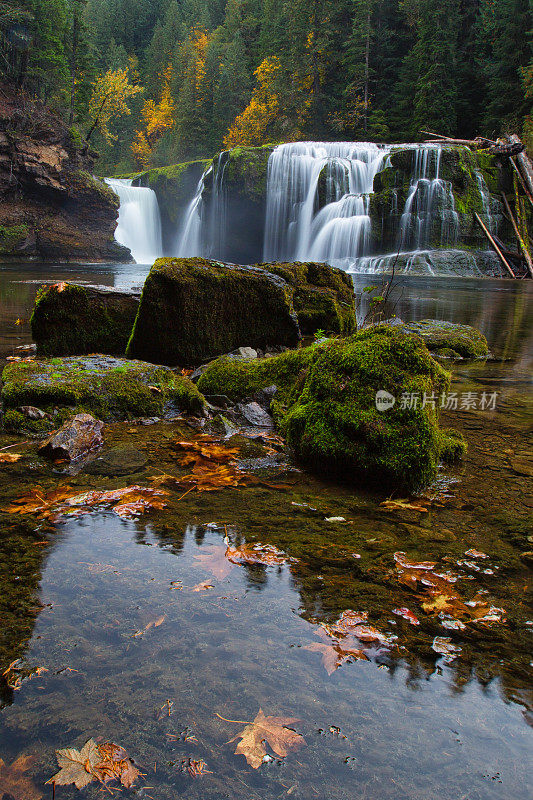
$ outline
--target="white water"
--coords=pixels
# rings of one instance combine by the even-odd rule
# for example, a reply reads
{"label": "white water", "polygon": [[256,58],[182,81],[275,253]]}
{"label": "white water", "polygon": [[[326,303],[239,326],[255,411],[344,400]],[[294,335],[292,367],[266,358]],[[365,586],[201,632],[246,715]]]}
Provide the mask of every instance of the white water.
{"label": "white water", "polygon": [[[269,158],[267,181],[267,205],[263,257],[265,261],[284,260],[309,260],[324,261],[346,268],[367,251],[371,226],[368,214],[368,196],[373,190],[374,177],[382,167],[390,148],[370,143],[347,143],[299,142],[277,146]],[[319,183],[323,174],[324,208],[319,208]]]}
{"label": "white water", "polygon": [[118,223],[115,232],[115,240],[130,249],[132,256],[136,263],[150,264],[163,255],[161,222],[157,198],[153,190],[142,187],[134,187],[131,180],[106,178],[106,182],[118,196],[120,200]]}
{"label": "white water", "polygon": [[443,180],[440,176],[440,168],[442,148],[437,145],[422,145],[414,149],[414,162],[410,187],[400,222],[398,249],[402,251],[419,251],[427,249],[434,234],[434,223],[440,220],[440,241],[435,243],[441,246],[452,246],[457,240],[459,225],[451,183]]}
{"label": "white water", "polygon": [[[226,162],[221,152],[214,169],[212,165],[208,166],[197,184],[195,194],[185,212],[176,238],[175,253],[176,257],[189,257],[196,256],[221,258],[226,244],[227,223],[226,214],[227,210],[226,193],[224,178]],[[211,201],[207,209],[205,198],[206,179],[212,177],[212,192]]]}

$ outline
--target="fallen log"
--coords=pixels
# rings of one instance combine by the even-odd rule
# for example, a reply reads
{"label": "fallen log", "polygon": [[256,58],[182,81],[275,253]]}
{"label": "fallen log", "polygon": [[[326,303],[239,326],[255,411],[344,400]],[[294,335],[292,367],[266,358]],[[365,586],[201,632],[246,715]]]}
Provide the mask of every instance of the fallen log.
{"label": "fallen log", "polygon": [[519,246],[524,256],[530,276],[533,278],[533,264],[530,253],[522,236],[521,235],[506,196],[503,192],[502,194],[502,198],[510,221],[516,236]]}
{"label": "fallen log", "polygon": [[522,149],[517,155],[518,166],[525,182],[528,188],[529,194],[533,196],[533,165],[526,152],[525,153],[525,148],[520,139],[516,134],[514,134],[508,137],[511,144],[518,146],[521,145]]}
{"label": "fallen log", "polygon": [[436,143],[465,146],[474,149],[480,149],[487,150],[490,154],[510,157],[521,154],[526,149],[521,141],[504,142],[500,140],[496,141],[490,140],[483,137],[477,137],[472,140],[454,138],[427,131],[421,131],[421,133],[431,136],[438,140],[437,142],[433,141],[426,141],[427,144]]}
{"label": "fallen log", "polygon": [[476,219],[482,228],[487,238],[511,277],[515,279],[516,277],[511,268],[508,262],[497,244],[481,218],[477,212],[475,212],[474,215]]}

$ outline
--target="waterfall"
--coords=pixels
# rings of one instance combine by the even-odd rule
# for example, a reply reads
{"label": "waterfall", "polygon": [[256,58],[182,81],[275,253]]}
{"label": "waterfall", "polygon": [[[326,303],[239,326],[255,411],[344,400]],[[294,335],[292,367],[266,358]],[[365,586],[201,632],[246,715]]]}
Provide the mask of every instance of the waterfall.
{"label": "waterfall", "polygon": [[442,148],[438,145],[422,145],[415,148],[413,156],[414,161],[410,186],[400,222],[398,249],[402,251],[420,251],[428,248],[432,238],[436,238],[435,223],[440,220],[439,241],[435,243],[441,246],[453,245],[457,239],[459,227],[459,220],[456,211],[452,183],[440,178],[440,167]]}
{"label": "waterfall", "polygon": [[176,248],[175,256],[179,257],[190,257],[203,255],[205,243],[202,237],[202,226],[203,196],[205,185],[205,179],[212,170],[211,165],[202,175],[197,185],[194,197],[189,204],[184,214],[183,221],[177,235]]}
{"label": "waterfall", "polygon": [[118,223],[115,232],[115,240],[130,249],[132,256],[137,263],[150,264],[162,255],[162,236],[160,214],[156,196],[152,189],[141,187],[134,187],[131,180],[106,178],[105,181],[118,196],[120,201]]}
{"label": "waterfall", "polygon": [[368,214],[368,196],[373,190],[374,177],[382,167],[391,148],[370,143],[327,142],[298,142],[277,146],[269,158],[267,178],[267,201],[263,259],[267,261],[281,260],[292,261],[316,260],[347,268],[368,249],[371,224]]}
{"label": "waterfall", "polygon": [[482,217],[490,233],[496,233],[496,222],[492,213],[491,200],[490,193],[483,175],[479,170],[476,170],[475,175],[482,203]]}

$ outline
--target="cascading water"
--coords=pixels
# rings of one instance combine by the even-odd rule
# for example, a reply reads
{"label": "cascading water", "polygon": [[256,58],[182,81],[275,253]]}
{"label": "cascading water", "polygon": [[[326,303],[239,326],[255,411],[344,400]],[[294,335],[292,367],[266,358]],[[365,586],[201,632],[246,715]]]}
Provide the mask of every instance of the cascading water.
{"label": "cascading water", "polygon": [[131,180],[106,178],[106,182],[118,196],[120,201],[118,223],[115,232],[115,240],[130,249],[132,256],[137,263],[150,264],[162,255],[162,237],[161,222],[157,198],[153,190],[143,187],[134,187]]}
{"label": "cascading water", "polygon": [[265,261],[284,260],[311,260],[324,261],[346,268],[365,252],[368,246],[371,223],[368,214],[368,196],[373,190],[374,177],[382,167],[390,148],[370,143],[336,143],[298,142],[277,146],[269,159],[267,181],[267,206],[263,257]]}
{"label": "cascading water", "polygon": [[453,246],[457,239],[459,223],[455,207],[452,183],[440,178],[440,168],[442,147],[433,145],[417,146],[414,152],[414,164],[411,182],[403,213],[401,217],[398,248],[402,252],[428,249],[432,238],[437,233],[434,229],[434,224],[440,220],[440,246]]}
{"label": "cascading water", "polygon": [[[224,175],[227,162],[222,152],[219,157],[215,166],[210,165],[204,172],[197,185],[194,197],[186,208],[176,239],[175,252],[176,257],[191,257],[195,256],[223,258],[226,241],[227,224],[226,215],[226,193],[224,181]],[[212,182],[211,199],[208,207],[205,199],[206,185],[209,178]]]}

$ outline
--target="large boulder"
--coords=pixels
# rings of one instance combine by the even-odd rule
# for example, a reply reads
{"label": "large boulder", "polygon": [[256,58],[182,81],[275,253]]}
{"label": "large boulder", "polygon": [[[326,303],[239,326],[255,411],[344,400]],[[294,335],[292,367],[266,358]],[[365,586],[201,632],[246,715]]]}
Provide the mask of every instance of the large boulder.
{"label": "large boulder", "polygon": [[430,351],[447,355],[465,358],[480,358],[489,356],[488,344],[484,335],[475,328],[468,325],[453,323],[446,321],[427,319],[422,321],[407,323],[406,328],[422,337],[426,345]]}
{"label": "large boulder", "polygon": [[64,282],[40,289],[30,322],[33,338],[37,345],[38,355],[46,356],[81,355],[91,353],[103,353],[113,355],[124,355],[139,305],[140,292],[129,291],[100,286],[83,286]]}
{"label": "large boulder", "polygon": [[[72,417],[73,413],[90,412],[104,421],[139,417],[162,416],[168,412],[184,411],[198,414],[203,413],[204,399],[192,382],[167,368],[143,362],[96,355],[42,360],[13,362],[5,367],[2,377],[3,383],[2,393],[4,426],[13,429],[34,429],[40,432],[57,426],[57,422]],[[24,406],[36,406],[48,415],[34,423],[19,409]]]}
{"label": "large boulder", "polygon": [[199,363],[243,345],[263,349],[274,346],[295,346],[301,338],[292,300],[293,290],[281,277],[257,268],[237,266],[199,258],[177,259],[157,259],[148,276],[142,294],[139,309],[127,351],[128,356],[173,365],[186,365]]}
{"label": "large boulder", "polygon": [[67,422],[56,432],[40,445],[39,452],[44,455],[53,459],[74,461],[101,447],[104,442],[102,434],[103,422],[86,413],[76,414],[73,419]]}
{"label": "large boulder", "polygon": [[276,421],[301,462],[322,476],[330,475],[355,483],[364,483],[387,489],[412,490],[433,481],[440,458],[451,461],[464,453],[465,446],[459,434],[439,428],[438,417],[439,397],[449,386],[449,375],[430,354],[421,337],[408,331],[405,326],[376,325],[345,339],[332,339],[273,357],[243,363],[222,357],[209,366],[200,379],[199,388],[207,394],[223,393],[234,399],[243,399],[272,384],[278,387],[270,406]]}
{"label": "large boulder", "polygon": [[266,264],[257,264],[256,266],[282,276],[294,289],[293,302],[302,334],[310,335],[320,330],[326,333],[337,333],[344,334],[353,333],[356,328],[354,287],[351,276],[342,270],[323,263],[308,262],[296,263],[277,262]]}

